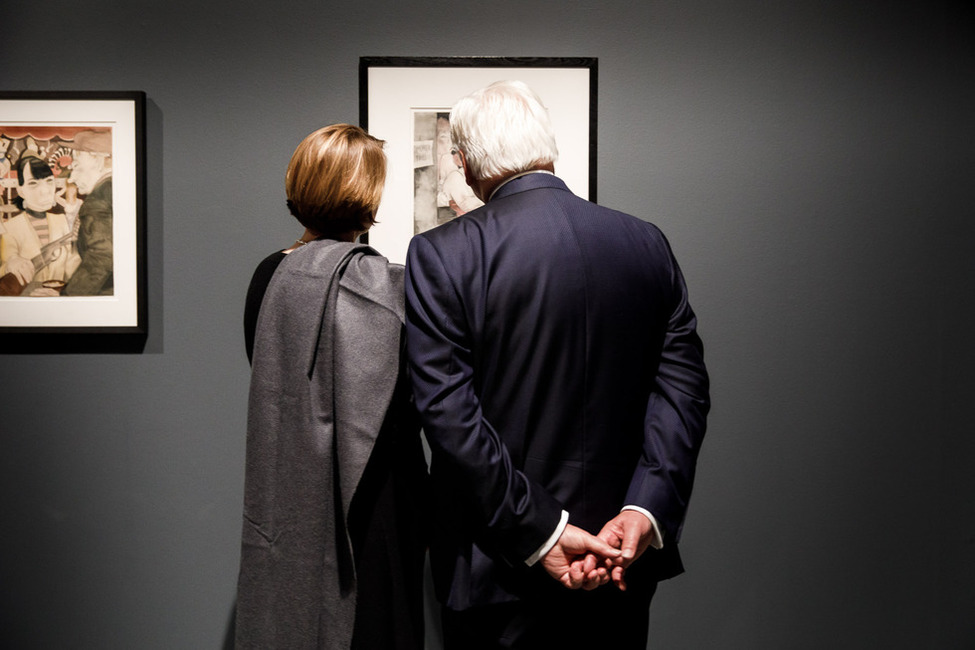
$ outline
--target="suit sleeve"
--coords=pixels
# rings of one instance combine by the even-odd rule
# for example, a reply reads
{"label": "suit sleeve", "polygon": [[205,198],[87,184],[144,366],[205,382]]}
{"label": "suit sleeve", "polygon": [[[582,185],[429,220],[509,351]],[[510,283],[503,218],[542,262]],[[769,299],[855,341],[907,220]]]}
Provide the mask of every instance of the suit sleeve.
{"label": "suit sleeve", "polygon": [[660,524],[664,544],[673,543],[679,540],[692,488],[698,454],[706,429],[706,418],[710,407],[708,375],[704,363],[702,343],[696,331],[697,319],[688,302],[684,279],[668,247],[667,254],[671,264],[672,307],[665,332],[659,365],[645,414],[643,452],[632,478],[625,503],[641,506],[653,514]]}
{"label": "suit sleeve", "polygon": [[459,490],[470,510],[469,517],[476,523],[475,539],[485,551],[513,565],[524,562],[544,543],[560,523],[562,506],[543,489],[513,467],[508,450],[498,433],[484,416],[474,382],[472,338],[460,289],[454,286],[437,249],[426,237],[417,236],[411,242],[406,265],[407,329],[407,351],[414,393],[426,435],[441,475],[452,481],[447,487]]}

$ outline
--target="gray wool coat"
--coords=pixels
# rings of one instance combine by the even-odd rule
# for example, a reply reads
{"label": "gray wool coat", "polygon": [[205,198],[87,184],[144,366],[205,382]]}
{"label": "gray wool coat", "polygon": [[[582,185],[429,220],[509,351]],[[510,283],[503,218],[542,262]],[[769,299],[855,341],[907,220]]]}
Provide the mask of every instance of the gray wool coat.
{"label": "gray wool coat", "polygon": [[347,649],[351,645],[356,599],[356,578],[347,526],[350,504],[390,403],[399,371],[400,341],[404,317],[403,267],[391,264],[368,246],[334,241],[315,241],[294,251],[281,262],[265,293],[257,325],[249,400],[243,527],[237,610],[236,648]]}

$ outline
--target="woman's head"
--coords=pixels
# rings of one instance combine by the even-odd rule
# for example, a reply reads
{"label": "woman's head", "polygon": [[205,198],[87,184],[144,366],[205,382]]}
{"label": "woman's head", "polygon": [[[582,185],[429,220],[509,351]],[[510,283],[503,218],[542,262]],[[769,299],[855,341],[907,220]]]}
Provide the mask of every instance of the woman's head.
{"label": "woman's head", "polygon": [[331,236],[365,232],[375,221],[375,213],[379,206],[386,173],[386,158],[383,149],[384,142],[371,136],[359,127],[347,124],[337,124],[322,128],[310,134],[298,145],[287,168],[285,186],[290,211],[305,227],[321,235]]}
{"label": "woman's head", "polygon": [[54,207],[56,199],[56,191],[55,180],[51,168],[44,160],[32,155],[24,155],[18,162],[17,166],[18,198],[15,202],[23,209],[28,209],[38,212],[45,212]]}

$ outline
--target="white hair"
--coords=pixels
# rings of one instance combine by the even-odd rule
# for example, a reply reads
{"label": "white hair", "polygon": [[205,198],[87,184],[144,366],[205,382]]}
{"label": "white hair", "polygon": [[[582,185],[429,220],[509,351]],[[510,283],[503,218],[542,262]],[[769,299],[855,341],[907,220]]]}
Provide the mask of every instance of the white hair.
{"label": "white hair", "polygon": [[457,147],[464,152],[465,159],[472,175],[479,180],[525,171],[557,160],[558,152],[548,112],[537,95],[521,81],[499,81],[474,92],[458,101],[452,109],[450,116],[452,138]]}

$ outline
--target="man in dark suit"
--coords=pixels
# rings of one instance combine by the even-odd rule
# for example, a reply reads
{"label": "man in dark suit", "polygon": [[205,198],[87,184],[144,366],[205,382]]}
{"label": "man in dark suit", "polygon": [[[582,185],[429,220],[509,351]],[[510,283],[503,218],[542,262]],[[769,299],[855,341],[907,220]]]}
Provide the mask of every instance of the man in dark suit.
{"label": "man in dark suit", "polygon": [[677,549],[709,407],[708,384],[701,343],[680,270],[662,233],[648,222],[578,199],[554,173],[557,151],[547,112],[536,95],[521,82],[499,82],[460,100],[451,113],[452,132],[469,184],[486,205],[412,239],[407,260],[407,347],[414,392],[431,450],[436,511],[431,547],[435,586],[443,605],[444,642],[448,648],[590,647],[609,642],[616,648],[646,648],[649,605],[658,581],[683,571]]}

